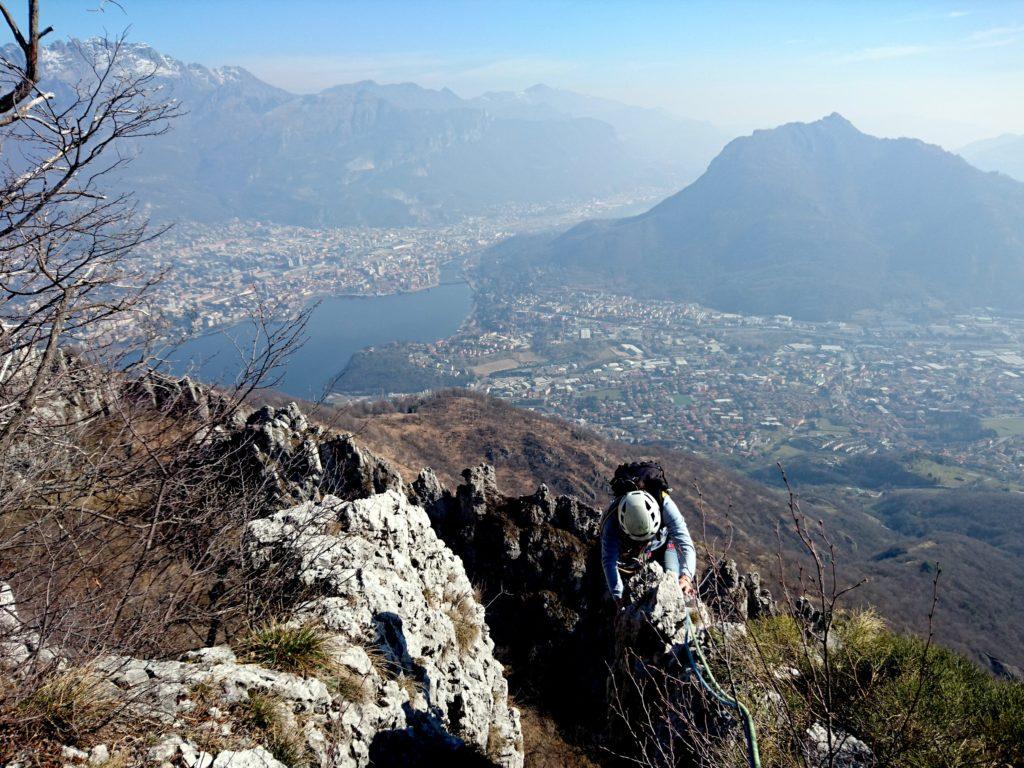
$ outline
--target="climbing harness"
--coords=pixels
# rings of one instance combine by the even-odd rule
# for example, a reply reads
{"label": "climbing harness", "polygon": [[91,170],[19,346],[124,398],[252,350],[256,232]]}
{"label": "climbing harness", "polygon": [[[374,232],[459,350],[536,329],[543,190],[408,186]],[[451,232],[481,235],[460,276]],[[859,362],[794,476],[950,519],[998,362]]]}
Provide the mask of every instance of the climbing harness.
{"label": "climbing harness", "polygon": [[688,609],[685,613],[685,645],[688,663],[698,682],[707,691],[722,705],[735,710],[739,713],[743,722],[744,733],[747,745],[747,757],[750,768],[760,768],[761,764],[755,726],[751,714],[745,705],[736,698],[730,697],[721,687],[715,679],[698,641]]}

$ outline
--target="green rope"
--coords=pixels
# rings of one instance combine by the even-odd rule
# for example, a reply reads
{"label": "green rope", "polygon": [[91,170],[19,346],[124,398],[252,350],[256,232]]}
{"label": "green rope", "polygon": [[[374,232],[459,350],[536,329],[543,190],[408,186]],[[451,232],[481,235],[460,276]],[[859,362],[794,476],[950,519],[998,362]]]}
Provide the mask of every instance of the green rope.
{"label": "green rope", "polygon": [[[741,701],[728,695],[717,682],[698,642],[693,627],[689,612],[687,610],[685,622],[686,636],[685,648],[689,664],[700,685],[706,690],[721,704],[738,711],[742,719],[747,746],[748,761],[750,768],[760,768],[761,764],[755,726],[749,710]],[[700,665],[694,657],[694,650],[699,659]]]}

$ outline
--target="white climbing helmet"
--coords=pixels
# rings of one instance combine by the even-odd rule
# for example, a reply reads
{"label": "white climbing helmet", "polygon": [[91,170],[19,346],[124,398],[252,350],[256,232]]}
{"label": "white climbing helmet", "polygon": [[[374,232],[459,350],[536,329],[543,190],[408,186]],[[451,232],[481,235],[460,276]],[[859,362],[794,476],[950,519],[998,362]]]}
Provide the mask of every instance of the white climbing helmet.
{"label": "white climbing helmet", "polygon": [[636,490],[627,493],[620,498],[617,509],[620,528],[629,538],[640,542],[649,541],[657,532],[661,525],[661,514],[659,505],[651,495],[644,491]]}

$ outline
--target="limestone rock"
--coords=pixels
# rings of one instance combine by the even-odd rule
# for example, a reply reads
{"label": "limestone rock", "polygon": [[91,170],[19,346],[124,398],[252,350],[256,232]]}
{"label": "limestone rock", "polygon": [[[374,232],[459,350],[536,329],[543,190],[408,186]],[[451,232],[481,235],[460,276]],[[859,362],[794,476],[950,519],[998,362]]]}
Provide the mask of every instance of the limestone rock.
{"label": "limestone rock", "polygon": [[19,616],[13,591],[7,583],[0,582],[0,670],[16,670],[38,654],[44,662],[54,659],[53,654],[40,647],[40,639],[38,634],[27,627]]}
{"label": "limestone rock", "polygon": [[495,660],[482,606],[473,598],[473,588],[459,560],[435,535],[426,512],[395,491],[348,502],[327,495],[321,502],[308,502],[249,525],[245,543],[247,556],[255,571],[293,567],[302,590],[316,596],[297,609],[296,620],[318,622],[333,634],[340,659],[356,674],[366,674],[371,696],[347,708],[334,727],[339,753],[334,764],[360,766],[394,759],[417,749],[440,755],[471,749],[501,766],[522,766],[522,743],[518,712],[509,707],[502,666]]}
{"label": "limestone rock", "polygon": [[431,468],[425,468],[419,474],[408,490],[410,501],[424,508],[431,520],[433,526],[438,530],[443,529],[447,512],[452,502],[450,494],[443,486]]}
{"label": "limestone rock", "polygon": [[349,437],[334,437],[319,444],[319,454],[324,473],[321,488],[321,492],[345,498],[359,498],[388,491],[404,492],[404,484],[398,471],[388,462],[357,446]]}
{"label": "limestone rock", "polygon": [[[156,742],[147,754],[148,765],[199,768],[233,767],[272,768],[282,765],[268,753],[270,732],[252,731],[245,714],[257,699],[275,708],[281,730],[319,768],[365,768],[371,765],[426,766],[454,761],[460,765],[523,768],[523,744],[518,711],[510,706],[503,668],[496,660],[484,614],[458,557],[438,539],[424,510],[409,503],[403,494],[391,491],[350,502],[332,496],[305,502],[247,525],[242,551],[258,591],[265,585],[254,576],[269,573],[293,590],[292,621],[298,625],[315,624],[328,634],[332,668],[310,678],[245,662],[225,645],[187,652],[180,660],[150,660],[110,655],[95,661],[96,668],[123,699],[128,712],[155,730]],[[197,745],[215,741],[221,749],[217,754],[202,752]]]}
{"label": "limestone rock", "polygon": [[833,729],[830,742],[828,729],[822,723],[814,723],[807,731],[804,750],[811,768],[870,768],[876,764],[872,751],[864,742],[839,729]]}
{"label": "limestone rock", "polygon": [[253,749],[236,751],[226,750],[219,753],[213,763],[211,768],[288,768],[284,764],[274,758],[272,754],[262,747],[257,747]]}
{"label": "limestone rock", "polygon": [[715,614],[725,620],[739,622],[778,614],[778,608],[770,591],[762,585],[760,575],[754,571],[742,575],[735,561],[723,559],[714,564],[701,584],[701,596],[709,605]]}
{"label": "limestone rock", "polygon": [[294,402],[283,408],[265,407],[251,414],[243,426],[223,443],[222,452],[231,458],[241,455],[248,465],[248,473],[265,488],[273,501],[288,504],[318,499],[327,494],[347,499],[359,498],[389,490],[404,491],[404,485],[398,472],[390,463],[357,446],[349,437],[331,436],[320,427],[312,425]]}
{"label": "limestone rock", "polygon": [[561,709],[583,722],[605,717],[603,703],[604,677],[593,672],[605,668],[610,636],[609,607],[598,555],[596,529],[602,513],[571,497],[555,497],[545,485],[525,497],[505,497],[498,488],[493,466],[479,465],[462,472],[463,481],[453,493],[442,487],[433,473],[425,470],[409,488],[410,496],[426,507],[435,530],[462,560],[472,579],[483,587],[489,626],[505,652],[508,664],[529,676],[530,683],[555,711]]}

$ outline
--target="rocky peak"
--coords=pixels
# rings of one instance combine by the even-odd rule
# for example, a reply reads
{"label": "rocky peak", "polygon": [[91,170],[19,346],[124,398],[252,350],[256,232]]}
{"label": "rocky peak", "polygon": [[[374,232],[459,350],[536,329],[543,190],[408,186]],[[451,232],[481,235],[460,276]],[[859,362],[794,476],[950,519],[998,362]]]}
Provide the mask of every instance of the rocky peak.
{"label": "rocky peak", "polygon": [[266,406],[250,415],[242,428],[231,434],[221,447],[224,455],[242,455],[247,466],[246,471],[265,487],[273,500],[284,503],[318,499],[327,494],[349,499],[363,497],[389,490],[405,492],[404,482],[396,469],[388,462],[357,446],[349,436],[331,434],[319,426],[311,425],[294,402],[282,408]]}
{"label": "rocky peak", "polygon": [[[426,746],[438,755],[471,747],[500,766],[522,766],[522,743],[517,711],[509,707],[503,669],[493,656],[493,643],[480,605],[460,561],[434,533],[425,511],[394,490],[349,502],[330,496],[294,507],[250,524],[246,542],[248,556],[257,573],[273,573],[301,562],[299,570],[290,574],[317,596],[296,609],[295,620],[315,622],[331,631],[342,659],[358,674],[370,674],[372,664],[366,649],[384,653],[390,674],[371,682],[378,690],[360,710],[340,722],[354,765],[412,758]],[[409,691],[386,677],[411,680]]]}

